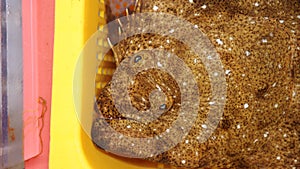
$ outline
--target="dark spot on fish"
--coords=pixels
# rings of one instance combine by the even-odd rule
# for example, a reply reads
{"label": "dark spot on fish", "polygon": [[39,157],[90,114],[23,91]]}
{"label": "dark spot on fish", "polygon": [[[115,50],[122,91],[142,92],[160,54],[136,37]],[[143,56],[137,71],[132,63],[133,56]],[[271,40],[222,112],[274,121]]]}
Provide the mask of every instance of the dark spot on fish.
{"label": "dark spot on fish", "polygon": [[229,121],[229,119],[225,117],[220,123],[220,128],[225,129],[223,130],[227,130],[231,127],[231,123],[232,123],[230,119]]}
{"label": "dark spot on fish", "polygon": [[262,88],[257,90],[256,95],[257,98],[264,98],[264,97],[267,92],[269,88],[269,85],[267,84]]}

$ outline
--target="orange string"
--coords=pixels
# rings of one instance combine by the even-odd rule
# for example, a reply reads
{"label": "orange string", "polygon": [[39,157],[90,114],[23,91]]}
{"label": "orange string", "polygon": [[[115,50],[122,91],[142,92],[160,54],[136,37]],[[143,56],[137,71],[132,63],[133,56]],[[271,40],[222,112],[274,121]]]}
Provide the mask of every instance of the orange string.
{"label": "orange string", "polygon": [[41,97],[39,97],[38,102],[42,107],[42,111],[40,117],[39,115],[38,120],[41,120],[41,126],[39,134],[40,141],[41,147],[41,154],[43,151],[43,144],[42,135],[42,131],[44,127],[44,116],[47,110],[47,104],[46,100]]}

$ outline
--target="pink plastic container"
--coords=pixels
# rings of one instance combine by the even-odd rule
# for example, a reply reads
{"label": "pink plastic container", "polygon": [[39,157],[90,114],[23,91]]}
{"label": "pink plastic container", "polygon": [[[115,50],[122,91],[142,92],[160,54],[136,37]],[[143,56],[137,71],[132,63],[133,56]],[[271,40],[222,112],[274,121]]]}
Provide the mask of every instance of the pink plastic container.
{"label": "pink plastic container", "polygon": [[23,34],[23,38],[24,80],[24,157],[26,169],[43,169],[48,168],[49,147],[50,119],[52,76],[53,47],[54,33],[54,0],[22,0]]}

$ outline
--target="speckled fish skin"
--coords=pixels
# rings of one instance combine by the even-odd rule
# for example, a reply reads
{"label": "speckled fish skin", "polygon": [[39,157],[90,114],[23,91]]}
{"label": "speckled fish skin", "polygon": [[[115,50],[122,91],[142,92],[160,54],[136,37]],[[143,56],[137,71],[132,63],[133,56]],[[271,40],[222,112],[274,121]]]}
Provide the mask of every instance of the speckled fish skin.
{"label": "speckled fish skin", "polygon": [[[205,0],[201,1],[175,0],[149,0],[141,2],[141,12],[163,12],[172,14],[185,19],[197,26],[210,40],[214,45],[221,58],[226,76],[227,86],[227,99],[222,119],[212,136],[204,143],[199,143],[197,137],[201,129],[201,124],[205,120],[209,107],[208,101],[211,95],[207,74],[201,62],[194,62],[197,56],[190,52],[188,47],[171,38],[151,34],[137,35],[120,42],[115,48],[117,61],[121,62],[125,58],[144,49],[153,49],[161,46],[165,50],[172,51],[186,62],[196,77],[201,93],[201,99],[200,110],[195,125],[186,137],[178,145],[166,152],[147,160],[154,161],[178,167],[197,168],[289,168],[295,169],[300,167],[300,128],[299,89],[299,67],[300,63],[299,44],[300,2],[296,0],[288,1],[255,0],[237,1],[211,1]],[[134,137],[140,137],[153,136],[165,131],[176,118],[176,113],[180,105],[180,99],[170,101],[168,105],[168,112],[155,122],[148,124],[139,124],[123,117],[116,109],[112,103],[110,84],[108,84],[97,99],[98,107],[109,124],[118,131]],[[167,96],[180,96],[177,87],[167,74],[156,70],[152,70],[138,75],[129,90],[133,105],[139,110],[149,108],[149,100],[142,101],[141,97],[146,98],[155,85],[166,86]],[[92,139],[97,145],[102,136],[99,128],[93,124],[92,133]],[[117,138],[111,138],[111,142],[117,144]],[[94,118],[94,124],[101,120],[98,118]],[[134,126],[129,130],[124,126],[128,125]],[[173,89],[168,91],[167,88]]]}
{"label": "speckled fish skin", "polygon": [[126,7],[129,10],[133,10],[135,4],[135,0],[109,0],[109,6],[111,10],[111,14],[117,17],[120,17],[125,15],[126,13]]}

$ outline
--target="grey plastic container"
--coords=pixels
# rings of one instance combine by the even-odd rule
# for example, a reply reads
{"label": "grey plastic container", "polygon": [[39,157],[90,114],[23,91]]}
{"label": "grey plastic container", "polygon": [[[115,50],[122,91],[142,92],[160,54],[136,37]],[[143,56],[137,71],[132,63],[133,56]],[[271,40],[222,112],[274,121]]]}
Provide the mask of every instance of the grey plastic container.
{"label": "grey plastic container", "polygon": [[0,168],[24,168],[23,161],[23,71],[22,48],[22,0],[2,0],[0,5],[1,9],[1,60],[0,65],[1,79],[0,90],[1,94],[0,105],[1,105],[0,112],[0,162]]}

